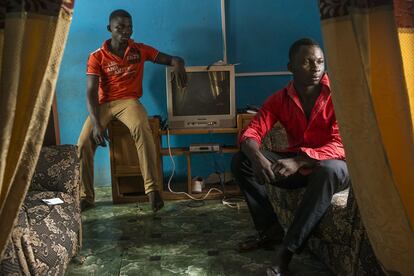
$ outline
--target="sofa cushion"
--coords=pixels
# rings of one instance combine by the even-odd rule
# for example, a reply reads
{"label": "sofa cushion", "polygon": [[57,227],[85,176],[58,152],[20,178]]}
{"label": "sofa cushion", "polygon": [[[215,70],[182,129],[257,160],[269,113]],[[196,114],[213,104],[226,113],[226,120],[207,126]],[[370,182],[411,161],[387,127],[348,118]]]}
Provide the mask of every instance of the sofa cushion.
{"label": "sofa cushion", "polygon": [[262,147],[269,150],[274,151],[274,152],[281,151],[287,148],[288,144],[287,136],[286,132],[284,128],[280,123],[276,123],[272,129],[267,133],[262,142]]}
{"label": "sofa cushion", "polygon": [[[78,200],[67,194],[60,192],[39,192],[29,191],[20,210],[17,223],[13,230],[11,240],[8,244],[5,254],[0,266],[0,275],[63,275],[65,269],[70,260],[77,252],[79,248],[80,218],[81,220]],[[62,204],[50,206],[42,202],[41,199],[59,197],[65,202]]]}
{"label": "sofa cushion", "polygon": [[[21,212],[27,217],[29,235],[22,236],[21,241],[23,243],[22,247],[25,251],[31,253],[24,256],[24,260],[19,260],[27,262],[27,265],[32,274],[41,275],[45,273],[57,272],[59,276],[64,270],[66,265],[69,261],[77,252],[79,244],[80,219],[80,210],[76,199],[69,195],[61,192],[37,192],[29,191],[27,195]],[[62,204],[50,206],[42,202],[42,199],[51,198],[58,197],[65,202]]]}
{"label": "sofa cushion", "polygon": [[[53,218],[51,219],[57,219],[67,221],[76,221],[76,219],[81,219],[76,216],[74,217],[73,213],[79,213],[79,211],[75,200],[72,196],[62,192],[56,192],[52,191],[44,192],[39,192],[29,191],[25,199],[23,206],[27,214],[28,220],[29,225],[33,225],[37,223],[36,222],[44,220],[48,217],[52,216]],[[47,199],[49,198],[60,198],[64,203],[56,205],[48,205],[43,202],[42,199]],[[72,229],[78,231],[79,225],[66,225],[69,227],[76,227]],[[60,217],[55,217],[54,211],[58,213]]]}
{"label": "sofa cushion", "polygon": [[[338,243],[348,245],[350,244],[352,231],[353,215],[352,208],[346,208],[349,191],[349,189],[335,194],[332,200],[332,204],[328,209],[320,223],[314,231],[313,235],[320,238],[326,242],[333,243]],[[305,190],[304,188],[293,190],[284,189],[269,185],[266,185],[268,192],[269,198],[282,225],[286,230],[293,221],[294,212],[299,205]]]}
{"label": "sofa cushion", "polygon": [[[0,275],[64,275],[64,271],[71,258],[78,252],[81,240],[81,219],[79,199],[79,161],[77,157],[77,147],[73,145],[61,145],[42,148],[31,185],[19,212],[17,221],[14,227],[2,260],[0,264]],[[50,206],[45,204],[42,200],[56,197],[62,199],[64,204]]]}
{"label": "sofa cushion", "polygon": [[59,191],[72,194],[77,191],[78,186],[73,184],[78,182],[79,172],[79,163],[77,155],[77,147],[73,145],[61,145],[57,146],[43,147],[40,153],[35,172],[32,179],[32,182],[29,189],[33,191]]}

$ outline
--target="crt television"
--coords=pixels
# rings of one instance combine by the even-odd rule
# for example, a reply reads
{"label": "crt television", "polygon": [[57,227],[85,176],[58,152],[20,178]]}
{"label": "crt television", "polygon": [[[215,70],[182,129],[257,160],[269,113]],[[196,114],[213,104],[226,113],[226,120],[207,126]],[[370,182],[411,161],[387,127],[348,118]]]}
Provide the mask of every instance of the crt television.
{"label": "crt television", "polygon": [[167,67],[166,72],[166,76],[168,120],[169,128],[173,129],[194,128],[230,128],[236,126],[235,86],[235,76],[234,65],[221,65],[217,66],[188,66],[186,69],[188,80],[187,87],[181,89],[178,85],[171,67]]}

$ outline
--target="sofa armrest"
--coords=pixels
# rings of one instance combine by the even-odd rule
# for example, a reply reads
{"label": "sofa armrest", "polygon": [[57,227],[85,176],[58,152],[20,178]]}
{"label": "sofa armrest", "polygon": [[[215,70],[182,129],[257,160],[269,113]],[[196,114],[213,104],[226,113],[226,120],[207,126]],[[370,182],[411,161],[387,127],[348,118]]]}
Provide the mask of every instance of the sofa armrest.
{"label": "sofa armrest", "polygon": [[281,151],[287,148],[288,146],[287,134],[283,126],[282,126],[279,122],[274,125],[272,129],[267,133],[262,142],[262,147],[265,149],[276,152]]}
{"label": "sofa armrest", "polygon": [[50,191],[63,192],[72,195],[76,198],[79,196],[80,178],[79,171],[79,161],[77,153],[77,147],[73,145],[59,145],[57,146],[50,146],[42,148],[32,180],[29,190],[32,191]]}

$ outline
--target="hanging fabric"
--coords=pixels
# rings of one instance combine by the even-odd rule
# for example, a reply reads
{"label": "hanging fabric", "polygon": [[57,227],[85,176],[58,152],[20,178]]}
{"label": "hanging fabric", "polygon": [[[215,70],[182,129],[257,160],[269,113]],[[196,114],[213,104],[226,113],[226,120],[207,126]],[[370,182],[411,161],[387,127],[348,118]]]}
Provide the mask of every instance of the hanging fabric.
{"label": "hanging fabric", "polygon": [[411,275],[414,271],[414,157],[413,121],[414,117],[414,6],[411,0],[320,0],[321,22],[328,69],[330,74],[335,109],[346,151],[348,165],[355,194],[363,221],[376,256],[388,273],[396,272],[402,275]]}
{"label": "hanging fabric", "polygon": [[30,183],[41,148],[49,116],[59,69],[72,17],[74,0],[2,0],[0,5],[0,157],[0,251],[2,256],[9,236]]}

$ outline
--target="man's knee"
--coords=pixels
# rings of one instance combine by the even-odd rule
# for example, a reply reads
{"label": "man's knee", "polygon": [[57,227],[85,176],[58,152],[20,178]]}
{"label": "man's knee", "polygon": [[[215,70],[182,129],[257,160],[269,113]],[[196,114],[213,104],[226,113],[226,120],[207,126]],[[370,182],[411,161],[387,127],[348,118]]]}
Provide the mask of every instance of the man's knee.
{"label": "man's knee", "polygon": [[[314,172],[317,177],[321,179],[328,179],[330,184],[334,186],[334,192],[340,187],[349,183],[349,176],[347,167],[345,161],[339,160],[322,160]],[[327,183],[326,181],[318,181],[318,183]]]}
{"label": "man's knee", "polygon": [[329,176],[333,175],[338,177],[342,179],[343,178],[348,178],[348,170],[345,161],[340,160],[336,160],[332,159],[334,160],[326,160],[320,161],[319,168],[321,172]]}

